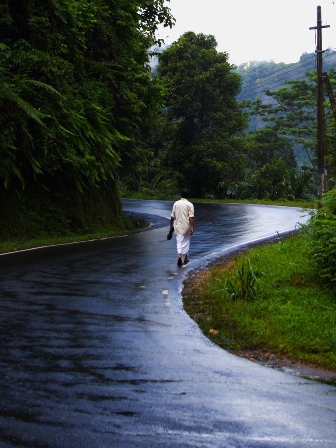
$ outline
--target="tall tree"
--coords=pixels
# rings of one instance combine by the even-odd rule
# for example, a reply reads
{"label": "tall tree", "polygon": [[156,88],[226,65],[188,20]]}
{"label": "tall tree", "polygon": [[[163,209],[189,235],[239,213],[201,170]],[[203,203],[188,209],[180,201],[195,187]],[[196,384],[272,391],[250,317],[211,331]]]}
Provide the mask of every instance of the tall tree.
{"label": "tall tree", "polygon": [[243,139],[241,135],[245,125],[245,116],[236,99],[240,86],[240,76],[235,73],[234,68],[228,61],[228,54],[216,51],[217,44],[214,36],[188,32],[170,47],[159,55],[158,75],[165,89],[166,95],[166,109],[168,116],[175,126],[175,130],[168,145],[166,162],[178,175],[180,183],[187,183],[191,189],[192,195],[199,197],[209,194],[216,194],[221,183],[239,179],[244,173]]}

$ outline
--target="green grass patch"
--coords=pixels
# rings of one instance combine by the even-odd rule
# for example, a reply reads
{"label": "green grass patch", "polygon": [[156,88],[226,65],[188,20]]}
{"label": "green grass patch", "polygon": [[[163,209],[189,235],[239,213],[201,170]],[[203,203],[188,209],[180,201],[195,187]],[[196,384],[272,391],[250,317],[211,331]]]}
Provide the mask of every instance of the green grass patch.
{"label": "green grass patch", "polygon": [[[227,264],[211,266],[196,282],[194,278],[186,281],[183,294],[185,307],[188,313],[197,321],[204,333],[219,345],[230,351],[253,350],[265,350],[304,364],[336,371],[336,299],[334,289],[325,286],[318,275],[318,270],[313,264],[309,255],[309,237],[303,233],[273,243],[256,247],[236,256]],[[253,286],[249,295],[246,291]]]}

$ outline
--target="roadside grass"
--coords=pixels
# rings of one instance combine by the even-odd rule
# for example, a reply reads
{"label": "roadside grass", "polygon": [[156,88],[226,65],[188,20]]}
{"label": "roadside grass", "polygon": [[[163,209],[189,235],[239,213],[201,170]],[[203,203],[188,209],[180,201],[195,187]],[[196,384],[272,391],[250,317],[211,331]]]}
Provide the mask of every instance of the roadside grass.
{"label": "roadside grass", "polygon": [[309,237],[303,233],[282,239],[277,242],[255,247],[242,254],[237,255],[227,263],[211,266],[196,279],[189,279],[185,281],[183,292],[184,304],[186,310],[210,339],[225,349],[234,353],[246,350],[265,350],[275,355],[308,365],[336,371],[336,294],[332,288],[327,288],[317,274],[318,270],[313,266],[309,252]]}
{"label": "roadside grass", "polygon": [[95,229],[87,229],[81,232],[67,232],[61,235],[57,234],[53,235],[41,235],[35,238],[30,238],[20,237],[13,239],[7,239],[0,242],[0,253],[5,253],[22,250],[46,246],[76,242],[86,241],[94,239],[98,239],[114,237],[125,235],[145,227],[147,226],[147,222],[132,215],[128,216],[125,215],[116,222],[107,228]]}

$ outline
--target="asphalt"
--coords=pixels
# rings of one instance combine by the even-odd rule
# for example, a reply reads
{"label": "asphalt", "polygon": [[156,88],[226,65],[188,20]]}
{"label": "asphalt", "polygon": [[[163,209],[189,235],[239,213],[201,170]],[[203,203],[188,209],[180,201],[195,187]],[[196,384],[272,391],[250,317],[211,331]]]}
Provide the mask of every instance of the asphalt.
{"label": "asphalt", "polygon": [[240,205],[195,204],[196,220],[189,266],[177,268],[174,238],[170,241],[166,239],[171,203],[158,201],[123,201],[124,209],[131,213],[140,213],[152,223],[145,231],[123,237],[35,250],[0,256],[0,447],[69,448],[150,447],[266,447],[336,447],[336,388],[271,369],[229,354],[209,341],[184,311],[181,295],[182,281],[192,270],[201,268],[220,255],[260,239],[277,238],[308,219],[297,209]]}

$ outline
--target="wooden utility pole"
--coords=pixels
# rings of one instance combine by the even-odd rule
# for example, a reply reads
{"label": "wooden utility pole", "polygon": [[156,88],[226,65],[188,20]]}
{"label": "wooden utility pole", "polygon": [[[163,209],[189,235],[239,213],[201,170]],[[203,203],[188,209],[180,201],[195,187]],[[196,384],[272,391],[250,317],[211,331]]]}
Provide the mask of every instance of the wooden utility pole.
{"label": "wooden utility pole", "polygon": [[322,56],[323,52],[322,47],[322,28],[327,28],[329,25],[322,26],[321,11],[321,6],[317,6],[317,26],[308,28],[317,30],[317,43],[315,51],[317,55],[317,157],[318,179],[318,199],[320,200],[325,189],[324,185],[325,183],[325,165],[324,161],[325,157],[324,150],[324,105],[323,82]]}

